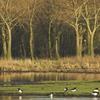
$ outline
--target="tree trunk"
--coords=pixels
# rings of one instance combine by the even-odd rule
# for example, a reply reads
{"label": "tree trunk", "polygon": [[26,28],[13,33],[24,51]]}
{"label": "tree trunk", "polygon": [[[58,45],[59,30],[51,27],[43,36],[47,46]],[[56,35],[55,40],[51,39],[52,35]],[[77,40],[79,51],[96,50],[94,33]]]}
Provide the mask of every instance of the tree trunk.
{"label": "tree trunk", "polygon": [[11,30],[9,26],[7,26],[8,38],[7,45],[8,43],[7,48],[7,59],[11,59],[12,58],[11,49],[11,40],[12,42],[11,35]]}
{"label": "tree trunk", "polygon": [[80,38],[77,32],[76,39],[76,53],[77,57],[81,57],[82,56],[81,51],[81,50],[80,47],[81,49],[80,44]]}
{"label": "tree trunk", "polygon": [[88,52],[89,56],[94,57],[94,53],[93,40],[94,36],[91,32],[91,36],[89,33],[88,40]]}
{"label": "tree trunk", "polygon": [[24,60],[26,57],[26,53],[24,41],[22,36],[21,39],[21,47]]}
{"label": "tree trunk", "polygon": [[88,55],[90,56],[91,55],[90,46],[90,34],[88,32]]}
{"label": "tree trunk", "polygon": [[30,57],[32,61],[33,59],[33,32],[32,25],[32,21],[30,21],[30,30],[29,34],[30,32],[29,41],[29,45]]}
{"label": "tree trunk", "polygon": [[93,41],[93,36],[91,36],[91,56],[94,57],[94,52]]}
{"label": "tree trunk", "polygon": [[58,44],[59,40],[58,42],[58,37],[56,37],[55,42],[55,49],[56,59],[60,58],[59,57],[59,55]]}
{"label": "tree trunk", "polygon": [[51,32],[52,22],[50,20],[49,26],[48,37],[48,41],[49,53],[49,57],[52,58],[52,54],[51,47]]}
{"label": "tree trunk", "polygon": [[82,52],[83,46],[82,42],[83,38],[81,34],[80,39],[80,58],[82,56]]}
{"label": "tree trunk", "polygon": [[6,38],[5,31],[5,27],[2,27],[2,39],[3,51],[3,58],[6,59],[7,57],[7,49]]}
{"label": "tree trunk", "polygon": [[92,33],[90,36],[90,41],[89,46],[90,44],[89,52],[90,50],[90,56],[93,57],[94,57],[94,50],[93,43],[93,39],[94,37]]}

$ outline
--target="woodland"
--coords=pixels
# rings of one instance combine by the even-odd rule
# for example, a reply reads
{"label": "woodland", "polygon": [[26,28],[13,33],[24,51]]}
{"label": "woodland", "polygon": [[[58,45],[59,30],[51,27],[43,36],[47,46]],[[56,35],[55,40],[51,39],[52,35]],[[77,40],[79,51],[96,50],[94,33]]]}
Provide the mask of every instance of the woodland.
{"label": "woodland", "polygon": [[54,58],[69,57],[74,56],[79,57],[88,56],[93,57],[99,55],[100,55],[100,0],[0,0],[0,57],[4,59],[8,59],[17,58],[17,59],[22,58],[27,58],[31,59],[38,58]]}

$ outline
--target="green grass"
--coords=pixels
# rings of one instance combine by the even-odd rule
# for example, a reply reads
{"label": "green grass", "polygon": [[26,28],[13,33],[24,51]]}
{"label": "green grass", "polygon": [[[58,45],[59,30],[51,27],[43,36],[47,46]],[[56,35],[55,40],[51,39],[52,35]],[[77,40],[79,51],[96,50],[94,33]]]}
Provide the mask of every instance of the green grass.
{"label": "green grass", "polygon": [[[30,95],[28,94],[32,95],[30,94],[39,95],[48,95],[52,92],[55,94],[53,95],[60,96],[73,96],[71,95],[78,96],[91,96],[91,92],[92,92],[94,88],[98,87],[100,90],[100,81],[55,81],[57,82],[53,81],[49,81],[45,82],[42,82],[38,84],[28,85],[21,85],[5,86],[0,86],[0,94],[8,94],[15,95],[19,95],[18,90],[17,92],[17,88],[20,87],[22,90],[23,88],[23,94],[20,95]],[[71,92],[71,90],[70,89],[74,87],[76,87],[79,89],[75,92]],[[66,87],[68,87],[69,90],[65,93],[64,93],[63,89]]]}

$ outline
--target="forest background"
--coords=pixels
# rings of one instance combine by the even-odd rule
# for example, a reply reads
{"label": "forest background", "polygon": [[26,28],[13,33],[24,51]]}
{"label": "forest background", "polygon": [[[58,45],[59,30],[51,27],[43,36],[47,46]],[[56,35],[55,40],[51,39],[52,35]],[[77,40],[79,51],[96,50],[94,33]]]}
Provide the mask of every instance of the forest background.
{"label": "forest background", "polygon": [[31,59],[38,58],[55,58],[57,59],[63,57],[69,57],[74,56],[79,57],[88,56],[93,57],[100,54],[100,0],[0,0],[0,54],[1,58],[6,59],[10,59],[15,58],[19,59],[20,58],[27,58]]}

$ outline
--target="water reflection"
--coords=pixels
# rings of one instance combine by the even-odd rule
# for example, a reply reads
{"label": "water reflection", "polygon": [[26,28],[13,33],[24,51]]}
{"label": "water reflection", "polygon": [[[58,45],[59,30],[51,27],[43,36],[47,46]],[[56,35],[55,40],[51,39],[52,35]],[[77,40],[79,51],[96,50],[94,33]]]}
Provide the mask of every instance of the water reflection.
{"label": "water reflection", "polygon": [[64,80],[100,80],[100,74],[96,74],[82,73],[0,73],[0,85],[8,84],[6,85],[10,84],[14,85],[12,84],[29,84],[41,81],[46,81],[53,80],[51,81]]}
{"label": "water reflection", "polygon": [[91,100],[100,100],[100,99],[95,97]]}
{"label": "water reflection", "polygon": [[22,96],[19,96],[19,100],[22,100]]}
{"label": "water reflection", "polygon": [[[22,96],[24,97],[20,96],[0,96],[0,100],[51,100],[50,98],[46,97],[41,97],[27,96]],[[63,98],[53,98],[52,100],[99,100],[99,98],[94,97],[96,98],[91,98],[87,97],[89,98],[85,97],[69,97],[71,98],[65,97],[67,98],[61,97]]]}

